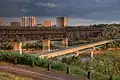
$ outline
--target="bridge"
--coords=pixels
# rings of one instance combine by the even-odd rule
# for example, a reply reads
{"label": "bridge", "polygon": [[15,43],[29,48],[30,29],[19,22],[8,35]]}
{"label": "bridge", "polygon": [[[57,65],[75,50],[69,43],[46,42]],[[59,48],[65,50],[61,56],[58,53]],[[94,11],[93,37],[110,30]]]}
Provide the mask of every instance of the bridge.
{"label": "bridge", "polygon": [[[79,32],[80,35],[81,33],[82,38],[87,37],[96,37],[100,34],[102,34],[103,29],[99,28],[89,27],[58,27],[60,28],[56,27],[57,28],[51,27],[47,28],[41,27],[20,27],[4,26],[0,26],[0,40],[1,44],[3,42],[13,42],[13,50],[18,51],[20,51],[20,54],[22,54],[22,47],[21,47],[23,42],[36,41],[43,41],[43,50],[48,51],[49,51],[51,52],[46,52],[41,55],[39,54],[35,54],[38,56],[43,58],[46,57],[48,58],[62,55],[67,54],[74,52],[78,53],[79,50],[83,50],[89,48],[93,48],[92,53],[91,51],[91,56],[93,56],[93,52],[96,46],[102,45],[104,44],[113,42],[114,40],[101,41],[99,42],[83,45],[77,46],[68,47],[68,43],[69,37],[70,34],[75,32]],[[50,51],[50,44],[50,40],[55,40],[57,39],[62,40],[62,48],[65,48],[63,49],[53,51]],[[116,38],[115,40],[117,40]]]}
{"label": "bridge", "polygon": [[96,46],[102,45],[108,43],[110,43],[114,41],[119,41],[120,39],[115,39],[111,40],[101,41],[98,42],[87,44],[81,46],[77,45],[79,46],[74,46],[64,49],[53,51],[44,53],[40,55],[41,54],[34,54],[42,58],[49,58],[62,55],[69,54],[75,52],[76,52],[76,56],[77,54],[78,56],[77,51],[82,50],[89,48],[93,48],[93,50],[91,52],[91,57],[93,57],[93,51],[94,51]]}
{"label": "bridge", "polygon": [[81,33],[82,38],[87,37],[95,37],[99,35],[100,34],[102,34],[102,30],[101,28],[97,28],[81,27],[58,27],[60,28],[56,27],[57,28],[52,27],[48,28],[38,27],[19,27],[15,26],[17,27],[13,26],[15,27],[9,26],[0,26],[0,41],[1,43],[6,42],[13,42],[13,50],[17,50],[16,51],[20,49],[21,49],[21,47],[22,43],[28,41],[32,41],[36,40],[44,42],[43,43],[43,50],[48,51],[50,51],[50,40],[54,40],[61,39],[62,41],[62,46],[63,48],[67,48],[68,46],[69,35],[72,33],[77,32]]}

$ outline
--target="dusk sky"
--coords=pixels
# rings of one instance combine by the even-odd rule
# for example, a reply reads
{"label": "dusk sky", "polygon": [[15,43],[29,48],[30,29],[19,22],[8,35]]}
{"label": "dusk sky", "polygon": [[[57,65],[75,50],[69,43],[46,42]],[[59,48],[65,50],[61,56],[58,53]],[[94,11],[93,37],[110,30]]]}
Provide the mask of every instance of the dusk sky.
{"label": "dusk sky", "polygon": [[32,16],[30,15],[37,16],[42,16],[42,17],[46,16],[50,17],[61,16],[74,17],[87,19],[98,20],[120,20],[120,0],[1,0],[0,5],[0,17],[11,17],[28,16]]}

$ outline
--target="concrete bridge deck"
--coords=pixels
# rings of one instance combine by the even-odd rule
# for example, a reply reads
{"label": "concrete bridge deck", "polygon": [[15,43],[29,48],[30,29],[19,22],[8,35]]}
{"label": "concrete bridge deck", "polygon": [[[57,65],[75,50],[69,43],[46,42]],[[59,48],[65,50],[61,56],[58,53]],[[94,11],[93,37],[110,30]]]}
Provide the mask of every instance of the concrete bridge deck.
{"label": "concrete bridge deck", "polygon": [[46,58],[45,57],[49,58],[53,57],[67,54],[81,50],[84,50],[85,49],[94,47],[108,43],[110,43],[117,40],[120,40],[120,39],[115,39],[111,40],[101,41],[97,42],[83,45],[78,46],[80,45],[76,46],[74,46],[67,48],[54,51],[47,52],[40,55],[41,54],[36,54],[34,55],[38,56],[42,58]]}

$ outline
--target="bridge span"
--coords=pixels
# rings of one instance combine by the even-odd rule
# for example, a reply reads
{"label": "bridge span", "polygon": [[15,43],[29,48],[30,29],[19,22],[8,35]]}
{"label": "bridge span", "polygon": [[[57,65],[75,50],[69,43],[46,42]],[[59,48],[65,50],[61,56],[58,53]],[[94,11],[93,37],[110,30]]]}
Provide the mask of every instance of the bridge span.
{"label": "bridge span", "polygon": [[91,53],[91,58],[93,55],[93,51],[94,51],[96,46],[102,45],[108,43],[110,43],[117,40],[120,40],[120,39],[115,39],[111,40],[101,41],[97,42],[83,45],[74,46],[67,48],[59,50],[47,52],[40,55],[41,54],[35,54],[38,56],[42,58],[49,58],[62,55],[69,54],[73,52],[78,52],[76,51],[83,50],[89,48],[93,48],[92,52]]}
{"label": "bridge span", "polygon": [[43,50],[46,51],[50,51],[50,41],[52,40],[56,40],[60,39],[62,43],[62,48],[64,48],[68,47],[68,42],[72,39],[74,34],[77,32],[78,35],[80,32],[80,38],[87,39],[85,38],[93,37],[97,37],[98,35],[102,35],[102,33],[103,29],[99,28],[89,27],[62,27],[63,26],[59,27],[51,27],[47,28],[43,27],[21,27],[15,26],[17,27],[13,26],[0,26],[0,41],[1,43],[8,42],[12,42],[13,50],[18,51],[19,49],[23,49],[21,47],[22,43],[26,42],[26,41],[30,42],[29,41],[39,40],[37,41],[41,41],[43,42],[42,46],[43,44]]}

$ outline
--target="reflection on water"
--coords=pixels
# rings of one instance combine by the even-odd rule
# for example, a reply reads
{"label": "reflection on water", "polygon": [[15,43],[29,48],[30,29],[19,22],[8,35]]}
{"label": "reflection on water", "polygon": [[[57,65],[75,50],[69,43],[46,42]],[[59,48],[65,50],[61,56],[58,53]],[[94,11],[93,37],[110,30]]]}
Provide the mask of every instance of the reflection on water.
{"label": "reflection on water", "polygon": [[91,57],[90,53],[88,54],[84,54],[80,56],[80,60],[83,61],[87,61],[91,59]]}

